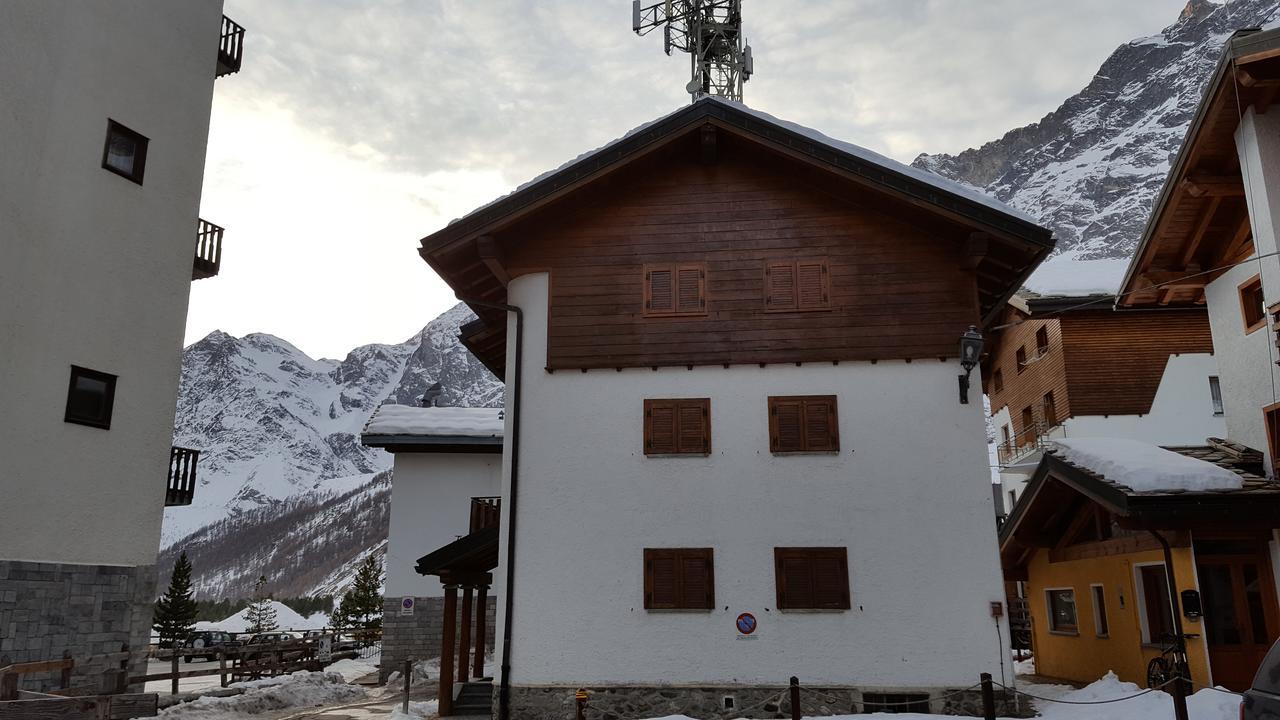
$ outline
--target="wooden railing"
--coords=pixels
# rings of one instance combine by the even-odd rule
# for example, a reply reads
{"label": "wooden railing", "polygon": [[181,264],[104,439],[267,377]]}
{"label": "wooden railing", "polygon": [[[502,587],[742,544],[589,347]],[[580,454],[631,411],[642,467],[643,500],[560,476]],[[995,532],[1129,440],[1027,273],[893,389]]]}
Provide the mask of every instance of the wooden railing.
{"label": "wooden railing", "polygon": [[[9,664],[0,656],[0,720],[117,720],[156,715],[158,699],[155,693],[128,694],[126,690],[130,681],[127,669],[131,656],[126,643],[120,652],[76,659],[65,653],[61,659]],[[37,692],[18,689],[22,675],[60,672],[59,688],[48,692]],[[93,688],[71,687],[72,671],[77,666],[99,666],[106,664],[97,694]]]}
{"label": "wooden railing", "polygon": [[484,529],[498,528],[500,523],[500,508],[501,502],[500,497],[471,497],[471,504],[469,533],[474,533]]}
{"label": "wooden railing", "polygon": [[171,448],[171,452],[165,501],[165,506],[183,506],[192,504],[196,479],[197,467],[200,451],[176,446]]}
{"label": "wooden railing", "polygon": [[218,54],[216,77],[220,77],[237,72],[241,69],[245,29],[224,15],[222,19],[221,32]]}
{"label": "wooden railing", "polygon": [[[285,642],[238,645],[213,648],[183,648],[160,650],[152,653],[152,659],[171,661],[170,672],[152,673],[130,678],[130,683],[142,683],[167,680],[171,682],[171,693],[176,695],[180,692],[179,681],[185,678],[218,676],[221,687],[243,680],[289,674],[303,670],[316,671],[333,662],[343,659],[354,659],[360,656],[358,643],[339,641],[340,634],[335,632],[329,636],[331,643],[328,655],[323,656],[318,642],[298,639]],[[218,667],[193,670],[179,670],[179,659],[216,655]]]}
{"label": "wooden railing", "polygon": [[220,268],[220,264],[222,241],[225,229],[219,226],[202,219],[198,219],[197,228],[197,241],[193,265],[192,279],[197,280],[216,276]]}

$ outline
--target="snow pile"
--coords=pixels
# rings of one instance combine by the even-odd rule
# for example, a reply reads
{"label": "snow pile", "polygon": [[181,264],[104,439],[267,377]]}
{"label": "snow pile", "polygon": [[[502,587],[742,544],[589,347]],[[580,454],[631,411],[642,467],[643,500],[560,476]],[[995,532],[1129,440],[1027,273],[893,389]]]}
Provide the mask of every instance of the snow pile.
{"label": "snow pile", "polygon": [[203,697],[162,710],[157,716],[166,720],[226,720],[266,712],[298,707],[310,707],[350,702],[364,698],[367,694],[363,688],[348,684],[340,674],[323,672],[316,673],[303,671],[284,676],[233,684],[246,689],[243,694],[225,697]]}
{"label": "snow pile", "polygon": [[420,720],[435,717],[438,709],[438,700],[431,700],[422,702],[409,702],[409,713],[404,712],[401,705],[397,705],[390,714],[386,716],[387,720]]}
{"label": "snow pile", "polygon": [[[319,625],[313,624],[312,619],[316,617],[306,618],[282,603],[274,600],[269,604],[275,609],[277,625],[282,630],[302,630],[323,628],[327,623],[327,619]],[[213,622],[203,621],[196,624],[196,630],[218,630],[235,633],[242,633],[247,631],[250,624],[248,618],[249,608],[247,607],[239,612],[221,621]]]}
{"label": "snow pile", "polygon": [[348,682],[353,682],[370,674],[378,672],[380,656],[376,656],[368,658],[343,659],[324,667],[325,672],[339,674]]}
{"label": "snow pile", "polygon": [[365,435],[450,436],[485,437],[502,437],[504,426],[501,408],[438,407],[418,407],[386,403],[377,409],[364,428]]}
{"label": "snow pile", "polygon": [[1238,489],[1242,487],[1242,479],[1231,471],[1214,464],[1135,440],[1114,438],[1063,438],[1054,441],[1060,450],[1059,455],[1068,462],[1098,474],[1110,482],[1128,487],[1137,492],[1178,490],[1197,491]]}

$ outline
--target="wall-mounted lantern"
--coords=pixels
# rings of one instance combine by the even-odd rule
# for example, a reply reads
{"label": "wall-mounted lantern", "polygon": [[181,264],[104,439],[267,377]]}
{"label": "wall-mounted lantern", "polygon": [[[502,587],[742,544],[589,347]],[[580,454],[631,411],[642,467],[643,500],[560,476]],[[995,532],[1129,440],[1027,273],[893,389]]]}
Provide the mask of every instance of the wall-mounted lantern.
{"label": "wall-mounted lantern", "polygon": [[969,379],[972,370],[977,364],[983,348],[983,337],[976,326],[971,325],[960,339],[960,360],[965,373],[959,377],[960,404],[968,404]]}

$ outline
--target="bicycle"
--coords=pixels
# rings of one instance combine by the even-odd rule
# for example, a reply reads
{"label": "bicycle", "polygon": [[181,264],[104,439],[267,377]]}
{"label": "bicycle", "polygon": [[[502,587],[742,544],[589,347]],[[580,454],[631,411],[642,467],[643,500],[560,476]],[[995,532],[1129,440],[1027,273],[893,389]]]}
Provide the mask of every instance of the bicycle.
{"label": "bicycle", "polygon": [[[1177,636],[1168,633],[1160,634],[1159,639],[1161,646],[1161,654],[1150,661],[1147,667],[1147,683],[1149,688],[1156,689],[1163,688],[1176,678],[1180,678],[1186,682],[1190,682],[1190,674],[1185,652],[1179,653],[1179,645]],[[1182,634],[1182,640],[1187,640],[1199,637],[1199,634]]]}

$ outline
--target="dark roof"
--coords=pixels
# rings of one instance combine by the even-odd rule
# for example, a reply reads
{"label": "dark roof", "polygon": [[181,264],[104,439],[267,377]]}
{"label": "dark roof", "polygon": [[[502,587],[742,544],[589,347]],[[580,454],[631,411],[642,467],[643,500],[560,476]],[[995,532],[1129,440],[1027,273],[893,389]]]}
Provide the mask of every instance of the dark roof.
{"label": "dark roof", "polygon": [[486,572],[497,567],[499,531],[497,528],[489,528],[466,535],[418,559],[415,570],[421,575],[439,575],[446,573]]}
{"label": "dark roof", "polygon": [[488,436],[441,436],[361,434],[361,444],[370,447],[381,448],[393,453],[407,452],[412,453],[502,453],[504,438]]}

